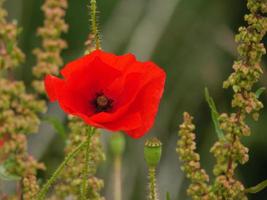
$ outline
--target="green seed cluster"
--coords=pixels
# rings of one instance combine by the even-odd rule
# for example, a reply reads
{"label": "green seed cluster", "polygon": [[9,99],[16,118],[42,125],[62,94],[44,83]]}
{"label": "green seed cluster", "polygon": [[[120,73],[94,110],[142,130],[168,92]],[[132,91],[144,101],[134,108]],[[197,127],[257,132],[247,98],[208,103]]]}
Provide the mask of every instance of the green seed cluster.
{"label": "green seed cluster", "polygon": [[[36,161],[33,157],[28,154],[27,147],[27,136],[38,131],[38,129],[40,122],[38,114],[44,112],[45,112],[45,103],[42,101],[38,101],[34,95],[27,93],[23,82],[13,80],[12,73],[12,69],[19,65],[24,59],[24,55],[18,47],[17,44],[17,38],[20,31],[15,23],[9,23],[6,21],[7,13],[3,6],[3,0],[0,0],[0,68],[1,72],[8,72],[1,75],[0,80],[0,138],[4,143],[0,150],[0,162],[5,171],[5,175],[12,179],[16,178],[21,180],[21,184],[23,188],[24,193],[23,195],[24,199],[33,199],[31,197],[37,193],[38,189],[38,185],[36,181],[29,181],[32,180],[36,180],[35,176],[38,169],[44,169],[44,165]],[[13,199],[11,195],[8,199]],[[8,74],[7,78],[3,75]]]}
{"label": "green seed cluster", "polygon": [[0,79],[0,122],[1,126],[0,129],[0,137],[5,141],[3,146],[0,151],[0,158],[4,163],[8,163],[8,173],[19,176],[23,176],[29,173],[35,173],[35,170],[39,168],[43,168],[43,166],[38,164],[35,160],[28,155],[27,150],[27,135],[33,133],[37,132],[40,121],[37,113],[44,112],[44,101],[37,101],[34,96],[26,93],[24,83],[15,81],[11,81],[4,79]]}
{"label": "green seed cluster", "polygon": [[236,39],[238,46],[239,59],[233,65],[234,72],[230,76],[223,86],[226,88],[231,86],[234,92],[232,103],[232,107],[237,108],[237,113],[227,114],[223,113],[219,118],[220,126],[226,137],[215,143],[211,150],[216,159],[216,164],[214,168],[214,173],[217,177],[215,181],[215,194],[223,199],[227,199],[246,200],[247,198],[242,183],[235,179],[234,172],[239,163],[244,164],[249,160],[248,149],[241,142],[241,137],[250,135],[251,131],[246,122],[247,115],[251,115],[256,121],[259,116],[259,111],[263,108],[263,104],[259,100],[256,94],[253,90],[253,86],[258,82],[263,72],[262,68],[260,66],[261,58],[266,52],[263,43],[261,42],[267,31],[267,18],[262,15],[266,12],[267,3],[266,1],[248,0],[247,6],[251,13],[245,16],[248,26],[239,28],[239,34],[237,34]]}
{"label": "green seed cluster", "polygon": [[31,174],[28,174],[28,175],[24,177],[22,181],[23,181],[23,199],[27,200],[31,200],[35,198],[35,197],[38,193],[40,188],[39,189],[39,185],[38,185],[36,176]]}
{"label": "green seed cluster", "polygon": [[67,4],[67,0],[46,0],[42,7],[45,17],[44,26],[38,29],[38,34],[42,39],[42,48],[38,48],[34,50],[34,54],[36,55],[37,59],[37,63],[33,70],[34,74],[38,80],[33,81],[33,86],[39,94],[44,94],[44,86],[42,81],[45,75],[50,74],[59,74],[59,66],[63,65],[63,61],[60,55],[63,49],[67,47],[67,43],[61,38],[62,33],[67,32],[69,26],[65,23],[64,19],[66,12]]}
{"label": "green seed cluster", "polygon": [[231,86],[235,94],[234,95],[232,103],[232,106],[240,109],[241,113],[254,114],[256,120],[258,113],[263,107],[262,103],[258,99],[253,91],[252,91],[254,84],[258,82],[260,78],[263,73],[263,71],[260,65],[261,59],[266,52],[264,45],[261,41],[265,35],[267,30],[267,18],[262,15],[266,13],[266,1],[248,0],[247,6],[251,13],[245,16],[245,20],[248,24],[248,26],[239,28],[239,34],[236,35],[236,41],[238,45],[238,49],[239,59],[235,62],[233,66],[234,72],[230,76],[227,81],[224,82],[224,87],[227,88]]}
{"label": "green seed cluster", "polygon": [[27,94],[23,82],[14,81],[10,81],[5,79],[0,79],[0,97],[1,95],[0,104],[0,123],[1,125],[0,130],[0,134],[9,138],[11,135],[22,134],[26,135],[32,133],[37,132],[40,121],[38,115],[35,113],[40,113],[45,111],[44,109],[45,103],[42,101],[37,101],[33,95]]}
{"label": "green seed cluster", "polygon": [[217,176],[214,185],[214,190],[213,192],[216,197],[215,199],[218,200],[227,200],[225,199],[234,200],[247,200],[247,198],[245,194],[244,193],[244,189],[245,189],[243,185],[240,181],[233,179],[235,178],[230,178],[224,175],[219,175],[221,176]]}
{"label": "green seed cluster", "polygon": [[205,171],[205,170],[201,168],[200,162],[200,158],[199,154],[195,152],[196,148],[195,137],[196,137],[194,132],[195,128],[194,124],[192,122],[193,118],[187,113],[184,113],[184,119],[183,124],[180,125],[179,136],[180,138],[177,143],[177,148],[176,150],[179,155],[179,159],[182,161],[182,165],[181,169],[185,172],[187,178],[191,179],[191,183],[187,191],[189,196],[191,196],[193,200],[202,200],[211,199],[209,194],[210,188],[208,185],[209,177]]}
{"label": "green seed cluster", "polygon": [[[82,183],[82,174],[84,166],[84,156],[86,156],[82,153],[69,162],[68,166],[65,168],[58,183],[55,188],[55,194],[50,199],[64,199],[68,197],[72,197],[72,199],[79,199],[81,185]],[[101,189],[104,187],[104,182],[96,177],[95,178],[95,174],[100,163],[105,160],[105,156],[102,149],[100,141],[100,136],[97,132],[92,138],[90,149],[90,163],[89,161],[90,167],[90,177],[88,181],[89,189],[87,196],[88,199],[97,200],[105,200],[100,194]],[[66,154],[70,152],[82,142],[86,140],[87,136],[88,128],[82,120],[73,117],[69,117],[71,118],[69,123],[70,133],[68,137],[67,145],[65,150]]]}
{"label": "green seed cluster", "polygon": [[[250,12],[244,17],[249,26],[239,28],[239,32],[236,37],[236,41],[238,44],[238,52],[239,56],[237,61],[235,61],[233,67],[234,71],[224,83],[224,88],[232,87],[234,93],[232,101],[232,107],[236,108],[236,112],[229,114],[223,113],[218,117],[219,127],[224,132],[224,137],[220,138],[211,149],[211,153],[215,156],[216,162],[213,171],[215,178],[214,184],[212,185],[207,198],[202,195],[209,191],[206,183],[208,179],[201,172],[200,175],[196,175],[200,168],[199,161],[199,155],[194,152],[196,146],[194,140],[195,136],[192,132],[194,128],[191,117],[187,114],[184,115],[184,122],[180,127],[178,146],[177,150],[181,159],[184,163],[183,168],[189,178],[191,179],[192,183],[189,189],[189,193],[193,199],[211,199],[222,200],[226,199],[233,200],[246,200],[247,198],[243,184],[235,178],[235,170],[238,164],[244,164],[249,160],[248,148],[243,145],[241,141],[241,137],[251,135],[250,127],[246,124],[246,120],[249,115],[256,121],[259,116],[259,111],[263,108],[263,104],[259,101],[259,95],[255,92],[253,86],[260,80],[263,71],[260,65],[261,60],[266,51],[262,42],[261,42],[267,31],[267,19],[265,15],[267,12],[267,2],[264,0],[247,0],[247,6]],[[192,185],[196,188],[205,187],[201,191],[191,189]],[[194,185],[196,176],[199,182],[196,187]]]}
{"label": "green seed cluster", "polygon": [[9,23],[6,21],[7,11],[3,8],[3,4],[5,0],[0,0],[0,70],[5,69],[10,69],[17,66],[18,65],[23,61],[25,56],[24,55],[17,45],[17,38],[21,31],[18,28],[16,23]]}

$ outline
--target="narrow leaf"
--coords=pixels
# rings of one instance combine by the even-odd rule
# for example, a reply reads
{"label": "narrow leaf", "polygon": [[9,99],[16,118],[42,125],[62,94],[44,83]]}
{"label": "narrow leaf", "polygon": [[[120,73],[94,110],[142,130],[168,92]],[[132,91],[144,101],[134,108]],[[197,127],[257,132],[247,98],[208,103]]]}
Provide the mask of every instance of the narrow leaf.
{"label": "narrow leaf", "polygon": [[168,191],[166,194],[166,200],[171,200],[170,195],[170,193]]}
{"label": "narrow leaf", "polygon": [[21,179],[22,178],[16,175],[9,174],[6,169],[4,165],[2,165],[4,164],[0,165],[0,179],[6,181],[16,181]]}
{"label": "narrow leaf", "polygon": [[47,116],[42,119],[47,122],[51,125],[52,125],[56,132],[64,139],[66,139],[66,130],[64,125],[58,118],[50,116]]}
{"label": "narrow leaf", "polygon": [[11,54],[14,48],[14,46],[13,42],[8,42],[7,44],[7,48],[6,48],[8,53]]}
{"label": "narrow leaf", "polygon": [[245,192],[248,193],[253,193],[254,194],[259,192],[267,187],[267,180],[264,181],[260,183],[255,186],[245,189]]}
{"label": "narrow leaf", "polygon": [[205,88],[205,97],[210,109],[212,119],[215,129],[216,132],[219,139],[224,139],[225,137],[223,132],[220,128],[219,121],[218,122],[219,114],[218,112],[214,101],[210,95],[208,90],[209,89]]}
{"label": "narrow leaf", "polygon": [[261,95],[266,89],[265,87],[262,87],[260,88],[255,92],[256,98],[259,98]]}

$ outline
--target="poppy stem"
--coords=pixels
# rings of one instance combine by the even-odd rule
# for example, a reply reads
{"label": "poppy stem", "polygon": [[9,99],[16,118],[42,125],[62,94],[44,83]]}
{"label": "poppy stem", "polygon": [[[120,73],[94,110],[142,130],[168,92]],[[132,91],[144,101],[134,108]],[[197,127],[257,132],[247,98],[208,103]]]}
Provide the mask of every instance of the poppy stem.
{"label": "poppy stem", "polygon": [[157,186],[156,183],[156,168],[154,167],[149,167],[148,171],[149,187],[149,193],[148,200],[158,200]]}
{"label": "poppy stem", "polygon": [[42,188],[38,194],[36,198],[36,200],[43,200],[45,197],[48,191],[51,186],[57,179],[61,172],[70,160],[78,154],[84,147],[87,143],[87,141],[85,141],[80,144],[79,144],[77,148],[76,148],[70,153],[66,156],[64,160],[56,170],[51,177]]}
{"label": "poppy stem", "polygon": [[94,36],[95,40],[95,47],[96,49],[100,49],[100,42],[99,31],[97,23],[97,5],[96,0],[90,0],[90,10],[91,20],[90,18],[91,24],[91,30]]}
{"label": "poppy stem", "polygon": [[121,156],[117,156],[114,161],[114,200],[120,200],[122,199],[121,182]]}
{"label": "poppy stem", "polygon": [[90,158],[90,154],[89,154],[92,136],[93,136],[96,130],[96,128],[92,127],[91,126],[89,131],[88,131],[86,143],[85,148],[85,162],[83,174],[82,178],[83,178],[82,182],[81,193],[81,200],[85,200],[87,199],[86,195],[88,190],[88,184],[89,170],[90,164],[89,166]]}
{"label": "poppy stem", "polygon": [[125,139],[123,135],[119,132],[115,133],[113,133],[113,134],[110,141],[110,147],[111,151],[114,156],[114,163],[113,161],[114,167],[113,165],[114,173],[114,200],[122,200],[122,186],[121,182],[122,182],[121,178],[122,168],[122,159],[125,148]]}
{"label": "poppy stem", "polygon": [[156,182],[156,168],[158,165],[160,161],[162,152],[162,144],[160,140],[156,138],[154,138],[147,140],[145,143],[144,151],[144,155],[146,163],[148,166],[148,187],[149,191],[148,196],[148,200],[159,200],[158,197],[157,187]]}

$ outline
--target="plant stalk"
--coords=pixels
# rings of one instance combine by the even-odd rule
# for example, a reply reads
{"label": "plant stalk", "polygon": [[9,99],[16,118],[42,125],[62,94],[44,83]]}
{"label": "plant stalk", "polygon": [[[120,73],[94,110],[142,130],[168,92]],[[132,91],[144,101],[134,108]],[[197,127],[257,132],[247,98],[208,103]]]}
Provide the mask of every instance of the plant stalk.
{"label": "plant stalk", "polygon": [[149,167],[148,171],[149,187],[149,193],[148,200],[159,200],[158,197],[157,191],[156,178],[156,168],[154,167]]}
{"label": "plant stalk", "polygon": [[60,174],[61,172],[70,160],[78,154],[84,147],[87,143],[87,141],[84,142],[78,145],[78,147],[72,151],[72,152],[67,155],[64,160],[56,170],[51,177],[42,188],[36,198],[36,200],[43,200],[45,197],[48,191],[51,186],[56,180]]}
{"label": "plant stalk", "polygon": [[122,200],[122,190],[121,186],[122,188],[121,181],[121,156],[116,156],[114,162],[114,200]]}
{"label": "plant stalk", "polygon": [[83,176],[81,192],[81,200],[85,200],[87,199],[86,195],[88,190],[88,186],[89,170],[90,152],[90,148],[92,136],[94,135],[96,129],[92,127],[91,127],[87,135],[87,138],[85,148],[85,163],[84,167]]}
{"label": "plant stalk", "polygon": [[100,44],[99,31],[97,23],[97,7],[96,0],[91,0],[90,2],[91,24],[91,30],[94,36],[95,40],[95,45],[96,49],[100,49]]}

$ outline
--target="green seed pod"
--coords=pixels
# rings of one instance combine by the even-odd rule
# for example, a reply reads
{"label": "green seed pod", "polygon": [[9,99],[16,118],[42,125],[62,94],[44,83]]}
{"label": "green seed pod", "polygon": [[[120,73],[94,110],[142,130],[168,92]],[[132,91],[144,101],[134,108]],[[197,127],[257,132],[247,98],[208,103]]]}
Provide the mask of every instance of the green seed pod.
{"label": "green seed pod", "polygon": [[125,139],[124,135],[119,132],[112,134],[110,142],[110,146],[112,153],[116,156],[121,156],[123,153],[125,149]]}
{"label": "green seed pod", "polygon": [[150,167],[155,168],[158,164],[161,158],[162,150],[162,143],[157,138],[153,138],[148,140],[145,142],[144,152],[145,160],[149,168]]}

